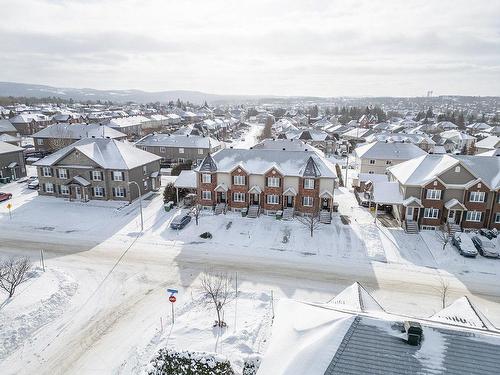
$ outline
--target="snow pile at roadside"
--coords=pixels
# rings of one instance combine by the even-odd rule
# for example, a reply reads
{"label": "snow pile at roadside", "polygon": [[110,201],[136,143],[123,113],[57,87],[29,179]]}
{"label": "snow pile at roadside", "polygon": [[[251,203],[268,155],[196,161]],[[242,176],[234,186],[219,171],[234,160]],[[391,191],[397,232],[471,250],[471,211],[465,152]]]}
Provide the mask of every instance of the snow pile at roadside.
{"label": "snow pile at roadside", "polygon": [[0,360],[4,359],[27,341],[31,341],[37,330],[59,317],[67,307],[72,297],[76,292],[78,285],[74,280],[65,273],[56,269],[49,269],[44,273],[40,268],[36,268],[32,271],[29,279],[18,287],[13,297],[9,300],[4,292],[0,295],[5,299],[0,308],[0,324],[2,328],[0,332]]}
{"label": "snow pile at roadside", "polygon": [[354,316],[329,309],[321,309],[317,307],[291,300],[280,300],[276,313],[276,319],[273,326],[271,343],[262,360],[258,375],[299,375],[308,374],[312,375],[324,374],[328,366],[339,347],[347,331],[354,320]]}

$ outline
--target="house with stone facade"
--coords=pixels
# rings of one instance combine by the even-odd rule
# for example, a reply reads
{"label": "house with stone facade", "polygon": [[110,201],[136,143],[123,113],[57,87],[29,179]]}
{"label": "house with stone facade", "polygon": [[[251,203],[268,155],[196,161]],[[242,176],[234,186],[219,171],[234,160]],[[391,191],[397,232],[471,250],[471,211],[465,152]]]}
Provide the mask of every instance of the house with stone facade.
{"label": "house with stone facade", "polygon": [[40,184],[39,194],[42,195],[81,201],[97,200],[132,201],[140,196],[159,189],[161,184],[160,175],[160,157],[137,148],[129,144],[112,139],[104,138],[87,138],[78,141],[34,163],[37,168],[37,172]]}
{"label": "house with stone facade", "polygon": [[336,183],[336,175],[334,166],[326,159],[311,151],[295,151],[252,149],[229,149],[222,150],[212,155],[207,155],[199,167],[195,170],[197,174],[197,187],[198,201],[203,207],[214,208],[216,213],[224,212],[228,209],[235,211],[248,210],[248,217],[257,217],[260,213],[269,214],[274,214],[279,211],[283,211],[283,218],[290,218],[295,214],[301,215],[324,214],[325,221],[329,216],[334,206],[334,190]]}
{"label": "house with stone facade", "polygon": [[484,228],[500,228],[500,158],[494,157],[455,155],[443,154],[445,155],[426,155],[402,163],[388,169],[389,179],[398,183],[400,192],[402,196],[402,203],[393,206],[393,213],[403,226],[412,231],[420,229],[435,229],[444,226],[451,231],[462,230],[470,230]]}

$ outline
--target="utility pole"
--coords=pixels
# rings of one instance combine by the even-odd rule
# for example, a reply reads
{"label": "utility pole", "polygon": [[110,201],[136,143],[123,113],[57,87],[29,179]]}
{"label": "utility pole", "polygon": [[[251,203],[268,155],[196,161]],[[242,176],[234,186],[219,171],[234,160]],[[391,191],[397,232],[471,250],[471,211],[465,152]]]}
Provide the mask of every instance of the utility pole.
{"label": "utility pole", "polygon": [[348,176],[349,160],[349,151],[350,153],[349,146],[349,142],[347,142],[347,153],[346,168],[345,179],[344,186],[347,187],[348,187],[348,183],[347,180]]}
{"label": "utility pole", "polygon": [[133,181],[132,181],[128,182],[128,184],[129,188],[131,184],[135,184],[135,186],[137,186],[139,198],[140,213],[141,223],[141,232],[143,232],[144,228],[143,216],[142,203],[142,197],[141,193],[140,188],[137,182]]}

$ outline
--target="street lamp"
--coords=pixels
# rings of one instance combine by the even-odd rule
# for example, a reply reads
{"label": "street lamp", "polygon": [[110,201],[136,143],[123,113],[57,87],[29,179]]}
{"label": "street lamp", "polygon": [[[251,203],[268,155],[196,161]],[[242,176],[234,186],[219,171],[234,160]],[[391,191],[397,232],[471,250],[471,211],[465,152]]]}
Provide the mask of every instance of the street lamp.
{"label": "street lamp", "polygon": [[140,214],[141,220],[141,232],[143,232],[144,228],[143,223],[143,219],[142,202],[142,197],[139,185],[138,183],[134,181],[133,181],[128,182],[129,189],[131,184],[135,184],[137,186],[139,197]]}

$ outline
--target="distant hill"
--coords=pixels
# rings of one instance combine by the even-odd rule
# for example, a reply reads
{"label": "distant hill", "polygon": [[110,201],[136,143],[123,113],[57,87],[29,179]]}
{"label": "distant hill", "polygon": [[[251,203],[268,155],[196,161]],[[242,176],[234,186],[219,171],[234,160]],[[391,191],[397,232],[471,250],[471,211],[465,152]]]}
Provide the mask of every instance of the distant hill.
{"label": "distant hill", "polygon": [[97,100],[106,101],[108,100],[121,103],[131,101],[140,103],[155,102],[160,102],[165,103],[171,100],[175,100],[179,99],[197,104],[201,104],[205,101],[212,103],[237,102],[259,99],[255,96],[235,95],[224,95],[210,94],[196,91],[180,90],[176,90],[156,92],[150,92],[139,90],[99,90],[88,88],[76,89],[78,88],[63,88],[50,86],[9,82],[0,82],[0,96],[18,96],[42,98],[45,97],[57,97],[68,100],[71,98],[76,101]]}

